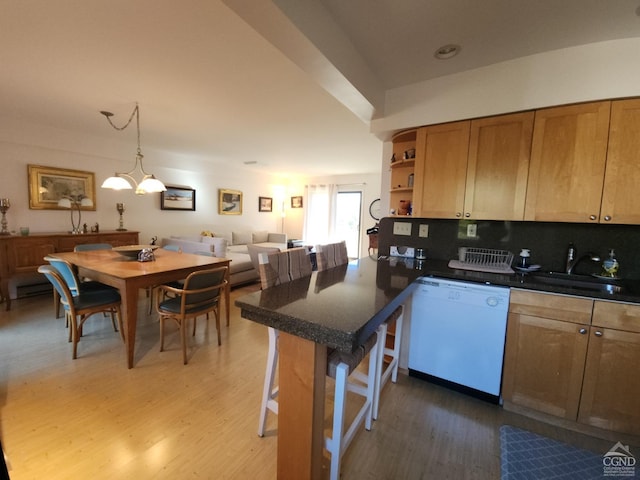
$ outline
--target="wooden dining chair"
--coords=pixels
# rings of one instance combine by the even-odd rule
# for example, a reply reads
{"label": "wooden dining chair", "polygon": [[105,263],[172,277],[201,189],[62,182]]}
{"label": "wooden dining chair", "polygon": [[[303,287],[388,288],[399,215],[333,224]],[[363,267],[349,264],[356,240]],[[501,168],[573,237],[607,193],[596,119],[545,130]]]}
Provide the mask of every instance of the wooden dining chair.
{"label": "wooden dining chair", "polygon": [[[335,380],[332,436],[325,437],[325,447],[331,456],[330,479],[338,480],[342,456],[357,432],[358,428],[364,423],[366,429],[370,430],[372,417],[379,344],[377,332],[374,332],[354,353],[345,353],[334,350],[328,352],[326,370],[326,375]],[[265,289],[297,280],[312,273],[311,263],[305,248],[296,248],[277,253],[260,253],[259,258],[259,270],[262,288]],[[268,411],[278,414],[278,388],[275,384],[278,358],[278,343],[279,331],[269,326],[269,345],[258,430],[258,436],[264,436]],[[349,426],[345,430],[345,419],[347,392],[352,392],[364,398],[364,402]],[[356,368],[367,355],[369,355],[368,375],[362,380],[360,376],[355,376]]]}
{"label": "wooden dining chair", "polygon": [[[82,293],[100,292],[106,290],[113,290],[118,291],[115,288],[96,281],[80,281],[77,275],[76,268],[70,263],[63,259],[51,256],[45,256],[43,259],[55,268],[63,279],[73,296],[76,296]],[[59,312],[61,304],[60,296],[54,287],[54,301],[55,317],[59,319]],[[115,319],[112,318],[113,327],[117,333],[118,330]],[[71,336],[71,329],[68,334]]]}
{"label": "wooden dining chair", "polygon": [[331,268],[348,263],[349,259],[347,253],[346,242],[344,241],[334,243],[318,245],[315,246],[318,272]]}
{"label": "wooden dining chair", "polygon": [[[159,286],[152,286],[146,287],[146,296],[148,300],[148,313],[150,316],[153,310],[154,300],[154,293],[158,287]],[[165,245],[161,247],[163,250],[176,252],[178,253],[182,253],[182,248],[177,245]],[[167,285],[179,289],[183,288],[184,284],[184,279],[177,280],[167,283]]]}
{"label": "wooden dining chair", "polygon": [[186,334],[188,320],[193,319],[193,335],[195,337],[197,316],[206,315],[210,312],[214,312],[216,324],[218,345],[221,345],[220,318],[220,297],[227,287],[227,266],[197,271],[189,274],[185,280],[183,288],[177,288],[167,285],[162,285],[157,288],[162,292],[166,292],[169,296],[165,297],[157,293],[156,298],[156,310],[159,316],[160,324],[160,351],[164,351],[164,325],[166,320],[171,319],[179,326],[184,365],[188,364]]}
{"label": "wooden dining chair", "polygon": [[71,331],[71,340],[73,344],[73,359],[77,359],[77,346],[81,336],[84,323],[91,316],[96,313],[108,312],[114,322],[114,314],[117,319],[121,338],[124,342],[121,311],[121,300],[119,292],[113,289],[91,292],[81,292],[77,295],[73,295],[66,283],[54,265],[43,265],[38,268],[38,272],[44,274],[60,296],[61,303],[64,308],[66,317]]}

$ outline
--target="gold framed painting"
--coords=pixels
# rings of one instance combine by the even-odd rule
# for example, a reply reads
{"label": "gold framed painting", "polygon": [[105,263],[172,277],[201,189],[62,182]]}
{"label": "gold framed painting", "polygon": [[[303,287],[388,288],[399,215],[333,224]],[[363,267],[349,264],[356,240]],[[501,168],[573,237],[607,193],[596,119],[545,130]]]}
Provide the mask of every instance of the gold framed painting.
{"label": "gold framed painting", "polygon": [[219,214],[224,215],[241,215],[242,213],[243,196],[242,192],[237,190],[219,189]]}
{"label": "gold framed painting", "polygon": [[96,211],[95,176],[93,172],[34,165],[28,165],[29,199],[29,209],[44,209],[67,210],[67,208],[58,206],[58,201],[62,198],[89,198],[92,202],[91,206],[81,206],[82,210]]}

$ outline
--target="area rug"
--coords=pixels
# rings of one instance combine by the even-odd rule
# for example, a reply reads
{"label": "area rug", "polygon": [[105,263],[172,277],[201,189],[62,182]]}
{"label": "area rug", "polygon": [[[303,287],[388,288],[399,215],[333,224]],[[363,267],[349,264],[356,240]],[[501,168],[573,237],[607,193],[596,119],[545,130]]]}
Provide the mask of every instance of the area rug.
{"label": "area rug", "polygon": [[578,480],[603,479],[603,456],[536,434],[507,425],[502,425],[500,429],[501,459],[501,480]]}

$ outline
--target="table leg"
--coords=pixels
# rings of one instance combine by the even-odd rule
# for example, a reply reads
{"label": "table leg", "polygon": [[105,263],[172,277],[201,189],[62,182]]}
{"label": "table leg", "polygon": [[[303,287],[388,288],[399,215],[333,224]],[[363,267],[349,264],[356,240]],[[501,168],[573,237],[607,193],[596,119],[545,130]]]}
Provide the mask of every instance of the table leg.
{"label": "table leg", "polygon": [[132,369],[134,361],[134,354],[136,331],[138,300],[138,288],[134,286],[125,286],[124,293],[121,289],[121,294],[123,322],[123,327],[125,335],[125,346],[127,357],[127,367]]}
{"label": "table leg", "polygon": [[320,479],[322,475],[322,454],[324,439],[323,428],[327,350],[326,346],[280,331],[279,340],[279,395],[277,466],[277,479],[303,480]]}

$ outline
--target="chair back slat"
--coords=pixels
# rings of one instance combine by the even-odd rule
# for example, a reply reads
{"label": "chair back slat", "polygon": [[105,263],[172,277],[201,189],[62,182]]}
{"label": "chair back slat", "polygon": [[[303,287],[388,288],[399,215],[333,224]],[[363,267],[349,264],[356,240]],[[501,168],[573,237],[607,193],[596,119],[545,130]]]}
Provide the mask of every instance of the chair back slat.
{"label": "chair back slat", "polygon": [[318,271],[321,271],[341,265],[347,264],[349,260],[347,254],[346,241],[342,241],[340,242],[316,246],[316,256]]}
{"label": "chair back slat", "polygon": [[73,296],[77,296],[80,292],[79,281],[73,266],[68,261],[55,257],[49,256],[45,256],[44,259],[46,261],[57,270]]}
{"label": "chair back slat", "polygon": [[186,279],[184,285],[184,290],[191,292],[182,296],[182,307],[183,311],[188,311],[197,310],[218,301],[220,296],[221,290],[226,284],[226,278],[227,266],[213,269],[198,271],[191,273]]}
{"label": "chair back slat", "polygon": [[66,310],[69,310],[73,304],[73,294],[62,277],[57,268],[52,265],[43,265],[38,268],[38,272],[44,274],[47,279],[53,286],[59,295],[61,303]]}
{"label": "chair back slat", "polygon": [[264,253],[259,253],[259,262],[258,269],[261,281],[261,285],[263,289],[292,281],[306,276],[310,276],[312,272],[312,266],[305,247],[300,247],[286,250],[282,252]]}

